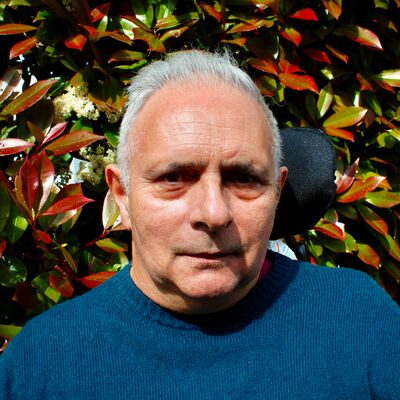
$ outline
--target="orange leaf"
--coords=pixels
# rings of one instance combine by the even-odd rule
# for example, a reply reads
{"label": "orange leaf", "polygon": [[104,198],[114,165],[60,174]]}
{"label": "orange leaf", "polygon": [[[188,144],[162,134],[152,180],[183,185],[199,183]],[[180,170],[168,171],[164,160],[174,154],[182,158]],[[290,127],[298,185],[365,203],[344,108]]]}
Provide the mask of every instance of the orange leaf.
{"label": "orange leaf", "polygon": [[366,244],[358,243],[357,244],[357,255],[359,259],[365,263],[374,267],[377,269],[381,268],[380,267],[380,259],[378,253],[370,246]]}
{"label": "orange leaf", "polygon": [[360,86],[361,90],[365,90],[372,91],[374,90],[371,84],[359,73],[357,73],[356,76],[357,79],[360,84]]}
{"label": "orange leaf", "polygon": [[51,87],[56,81],[54,80],[43,80],[37,82],[19,95],[11,102],[1,111],[0,115],[15,115],[25,110],[33,105],[46,95],[46,94]]}
{"label": "orange leaf", "polygon": [[6,138],[4,139],[0,139],[0,156],[5,156],[19,153],[28,149],[34,146],[35,145],[24,140],[16,138]]}
{"label": "orange leaf", "polygon": [[324,5],[327,11],[337,20],[341,14],[342,12],[342,1],[340,0],[323,0]]}
{"label": "orange leaf", "polygon": [[291,27],[285,26],[285,27],[280,29],[280,32],[283,37],[288,40],[292,42],[298,47],[300,44],[302,40],[302,36],[300,32],[295,29]]}
{"label": "orange leaf", "polygon": [[358,202],[357,207],[357,208],[360,214],[366,223],[372,227],[375,230],[385,236],[388,235],[388,226],[384,219],[378,214],[369,208]]}
{"label": "orange leaf", "polygon": [[385,177],[377,176],[371,176],[365,180],[356,180],[350,188],[349,190],[337,197],[337,201],[341,203],[348,203],[356,201],[364,198],[367,193],[371,192],[376,189],[383,180],[385,180]]}
{"label": "orange leaf", "polygon": [[105,271],[103,272],[95,273],[78,279],[81,283],[90,288],[94,288],[98,286],[116,274],[116,272],[112,271]]}
{"label": "orange leaf", "polygon": [[24,54],[28,51],[34,47],[35,47],[38,42],[38,40],[35,36],[30,38],[26,39],[13,45],[10,51],[9,59],[11,59],[23,54]]}
{"label": "orange leaf", "polygon": [[306,8],[299,10],[288,17],[296,19],[307,20],[318,21],[318,20],[317,16],[314,10],[310,8]]}
{"label": "orange leaf", "polygon": [[331,51],[331,53],[339,59],[343,61],[346,65],[347,64],[349,57],[348,55],[339,50],[332,46],[327,44],[326,46],[329,51]]}
{"label": "orange leaf", "polygon": [[37,28],[33,26],[22,24],[3,24],[5,25],[0,25],[0,35],[6,35],[24,33],[29,31],[36,30]]}
{"label": "orange leaf", "polygon": [[316,225],[314,229],[321,232],[326,235],[335,239],[340,240],[345,240],[346,236],[344,229],[344,225],[340,223],[334,223],[324,220],[322,220]]}
{"label": "orange leaf", "polygon": [[330,136],[338,137],[349,141],[354,142],[354,136],[352,132],[339,128],[326,127],[325,129],[324,127],[325,132]]}
{"label": "orange leaf", "polygon": [[104,3],[94,8],[91,12],[91,21],[92,23],[97,21],[103,18],[108,12],[110,8],[111,4],[112,3]]}
{"label": "orange leaf", "polygon": [[248,61],[250,65],[259,70],[278,76],[278,69],[274,62],[266,60],[254,58],[252,58]]}
{"label": "orange leaf", "polygon": [[81,51],[82,51],[83,48],[87,40],[86,36],[85,36],[81,34],[77,34],[77,35],[72,36],[65,40],[65,44],[68,48],[75,49]]}
{"label": "orange leaf", "polygon": [[219,22],[221,22],[222,18],[222,14],[220,13],[212,6],[203,2],[199,2],[199,4],[202,10],[206,13],[214,18]]}
{"label": "orange leaf", "polygon": [[50,275],[49,278],[50,285],[55,289],[64,297],[65,297],[69,298],[73,296],[74,292],[74,288],[70,279],[66,276]]}
{"label": "orange leaf", "polygon": [[292,89],[301,91],[302,90],[309,90],[313,92],[318,93],[319,91],[317,86],[312,76],[306,75],[300,75],[288,73],[282,73],[278,75],[280,80],[283,85]]}

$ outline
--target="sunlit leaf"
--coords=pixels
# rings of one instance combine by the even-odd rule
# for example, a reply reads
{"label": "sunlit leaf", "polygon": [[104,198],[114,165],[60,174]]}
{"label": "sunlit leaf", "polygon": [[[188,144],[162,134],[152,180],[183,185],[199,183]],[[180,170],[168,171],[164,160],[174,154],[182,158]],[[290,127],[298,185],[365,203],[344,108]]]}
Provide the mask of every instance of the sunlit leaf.
{"label": "sunlit leaf", "polygon": [[337,21],[340,16],[342,12],[342,0],[323,0],[324,5],[327,11],[328,11]]}
{"label": "sunlit leaf", "polygon": [[366,195],[366,201],[371,204],[377,207],[384,208],[390,208],[400,204],[400,193],[398,192],[392,192],[384,190],[385,191],[371,192]]}
{"label": "sunlit leaf", "polygon": [[383,50],[379,37],[374,33],[370,30],[356,25],[345,25],[338,28],[337,32],[343,34],[352,40],[358,43],[381,50]]}
{"label": "sunlit leaf", "polygon": [[162,53],[166,51],[166,49],[163,43],[152,34],[143,30],[138,28],[134,28],[133,31],[135,40],[140,40],[146,42],[150,49],[151,50],[156,52],[160,52]]}
{"label": "sunlit leaf", "polygon": [[277,83],[274,77],[270,76],[262,76],[256,79],[256,84],[259,89],[264,96],[267,96],[272,97],[275,95],[277,88]]}
{"label": "sunlit leaf", "polygon": [[53,141],[45,147],[45,150],[52,155],[59,155],[75,151],[92,143],[98,140],[104,139],[104,136],[97,135],[83,130],[80,130],[71,132],[62,136]]}
{"label": "sunlit leaf", "polygon": [[300,10],[299,10],[288,16],[291,18],[303,20],[318,21],[318,18],[314,10],[310,8],[305,8]]}
{"label": "sunlit leaf", "polygon": [[222,20],[222,14],[217,11],[213,6],[200,1],[199,4],[202,10],[209,15],[214,18],[219,22],[223,21]]}
{"label": "sunlit leaf", "polygon": [[10,339],[14,338],[18,333],[20,333],[23,328],[22,326],[10,325],[0,324],[0,336],[5,338]]}
{"label": "sunlit leaf", "polygon": [[1,78],[0,83],[0,103],[7,99],[14,91],[20,82],[22,77],[22,70],[16,67],[11,67],[7,69],[7,70]]}
{"label": "sunlit leaf", "polygon": [[396,87],[400,87],[400,69],[395,69],[391,70],[386,70],[379,73],[373,76],[374,80],[386,83],[387,84]]}
{"label": "sunlit leaf", "polygon": [[279,79],[283,85],[292,89],[301,91],[302,90],[309,90],[318,94],[319,92],[318,88],[313,78],[309,75],[302,75],[286,73],[279,73]]}
{"label": "sunlit leaf", "polygon": [[87,40],[86,36],[85,36],[81,34],[76,34],[78,35],[74,35],[65,40],[65,43],[66,47],[77,50],[82,51],[83,48]]}
{"label": "sunlit leaf", "polygon": [[58,123],[58,124],[51,128],[51,129],[45,137],[42,143],[42,145],[43,145],[52,140],[53,140],[62,134],[68,124],[68,122],[66,121],[64,122]]}
{"label": "sunlit leaf", "polygon": [[43,98],[51,87],[56,81],[54,80],[43,80],[37,82],[33,85],[23,92],[12,101],[1,111],[0,115],[14,115],[19,113],[27,109],[36,103],[42,98]]}
{"label": "sunlit leaf", "polygon": [[302,36],[301,33],[292,27],[286,26],[284,26],[280,31],[281,35],[286,39],[292,42],[297,46],[299,46],[302,40]]}
{"label": "sunlit leaf", "polygon": [[28,149],[34,146],[34,144],[21,139],[13,138],[7,138],[3,139],[0,139],[0,156],[6,156],[19,153]]}
{"label": "sunlit leaf", "polygon": [[350,131],[344,129],[338,128],[327,127],[323,130],[330,136],[336,137],[340,138],[354,142],[354,134]]}
{"label": "sunlit leaf", "polygon": [[171,15],[161,19],[157,22],[155,28],[160,30],[165,29],[170,29],[175,28],[182,25],[188,24],[188,23],[199,19],[199,17],[198,13],[194,12],[184,14],[180,15]]}
{"label": "sunlit leaf", "polygon": [[97,21],[101,19],[106,15],[108,14],[111,5],[110,1],[109,3],[104,3],[98,6],[91,10],[91,21],[92,23]]}
{"label": "sunlit leaf", "polygon": [[104,200],[102,212],[102,221],[104,230],[106,230],[113,226],[117,220],[120,214],[119,209],[110,191],[111,190],[108,190]]}
{"label": "sunlit leaf", "polygon": [[65,248],[67,247],[62,246],[60,249],[65,260],[72,271],[76,273],[77,271],[77,264],[74,258],[70,252]]}
{"label": "sunlit leaf", "polygon": [[111,271],[103,271],[105,272],[101,272],[89,275],[78,279],[84,285],[89,288],[94,288],[98,286],[104,282],[112,277],[117,272]]}
{"label": "sunlit leaf", "polygon": [[24,198],[30,212],[33,208],[35,202],[39,187],[39,178],[37,169],[33,166],[30,160],[26,158],[19,171],[20,176],[22,184],[22,190]]}
{"label": "sunlit leaf", "polygon": [[396,240],[395,241],[391,235],[379,235],[379,239],[384,247],[394,259],[400,262],[400,248],[399,244]]}
{"label": "sunlit leaf", "polygon": [[39,182],[37,199],[38,199],[35,209],[39,211],[42,209],[50,195],[51,191],[54,181],[55,170],[54,166],[52,162],[48,157],[44,150],[42,151],[33,159],[32,164],[33,166],[39,174]]}
{"label": "sunlit leaf", "polygon": [[113,253],[118,252],[124,252],[128,251],[128,244],[124,242],[122,242],[113,238],[107,238],[96,241],[96,246],[107,252]]}
{"label": "sunlit leaf", "polygon": [[40,213],[40,216],[57,215],[69,211],[78,209],[89,203],[95,201],[93,200],[81,195],[74,195],[67,198],[58,201],[53,204],[45,211]]}
{"label": "sunlit leaf", "polygon": [[360,86],[361,90],[365,90],[372,91],[374,90],[371,84],[359,73],[357,73],[356,76],[357,79],[360,84]]}
{"label": "sunlit leaf", "polygon": [[346,64],[348,63],[349,56],[336,48],[328,44],[326,44],[327,49],[336,57],[341,60]]}
{"label": "sunlit leaf", "polygon": [[9,59],[12,59],[19,56],[24,54],[34,47],[35,47],[39,40],[35,37],[31,37],[19,42],[12,46],[10,50]]}
{"label": "sunlit leaf", "polygon": [[381,268],[380,267],[380,258],[377,252],[370,246],[366,244],[361,243],[357,243],[357,255],[360,260],[367,264],[372,266],[377,269]]}
{"label": "sunlit leaf", "polygon": [[115,52],[114,52],[108,62],[123,61],[133,61],[142,60],[146,58],[146,54],[142,52],[133,51],[129,50],[120,50]]}
{"label": "sunlit leaf", "polygon": [[327,84],[327,85],[322,88],[319,94],[319,95],[317,103],[317,108],[318,116],[319,118],[323,117],[328,110],[331,105],[333,98],[333,92],[332,87],[330,83]]}
{"label": "sunlit leaf", "polygon": [[316,230],[326,235],[335,239],[341,240],[345,240],[346,236],[346,234],[344,228],[344,224],[337,222],[338,223],[334,223],[324,220],[322,220],[318,222],[318,224],[313,228]]}
{"label": "sunlit leaf", "polygon": [[176,38],[180,37],[183,33],[187,31],[190,27],[191,26],[187,25],[177,29],[172,29],[167,31],[161,36],[160,40],[164,42],[166,40],[170,38]]}
{"label": "sunlit leaf", "polygon": [[359,157],[354,163],[347,168],[343,175],[340,175],[336,183],[337,188],[336,190],[336,194],[339,194],[345,191],[351,186],[355,179],[355,175],[359,166]]}
{"label": "sunlit leaf", "polygon": [[248,60],[248,63],[253,67],[264,72],[265,72],[278,76],[278,69],[275,63],[271,61],[267,60],[259,59],[256,58],[252,58]]}
{"label": "sunlit leaf", "polygon": [[5,232],[9,240],[12,244],[19,240],[26,230],[29,225],[28,220],[24,217],[19,209],[13,201],[11,204],[10,214],[6,226]]}
{"label": "sunlit leaf", "polygon": [[353,107],[348,107],[342,110],[338,111],[327,119],[323,124],[323,128],[342,128],[351,126],[356,124],[362,120],[368,110],[364,108],[360,107],[352,106]]}
{"label": "sunlit leaf", "polygon": [[360,214],[367,224],[369,225],[375,230],[383,235],[387,235],[388,233],[388,226],[384,219],[378,214],[369,208],[358,202],[357,207],[357,208],[360,213]]}
{"label": "sunlit leaf", "polygon": [[350,188],[350,189],[345,192],[341,194],[337,197],[337,201],[341,203],[346,203],[353,202],[360,199],[364,198],[367,193],[371,192],[376,189],[379,185],[385,178],[383,177],[372,176],[364,180],[356,180]]}
{"label": "sunlit leaf", "polygon": [[37,27],[24,24],[2,24],[4,25],[0,25],[0,35],[6,35],[24,33],[30,31],[36,30],[38,28]]}

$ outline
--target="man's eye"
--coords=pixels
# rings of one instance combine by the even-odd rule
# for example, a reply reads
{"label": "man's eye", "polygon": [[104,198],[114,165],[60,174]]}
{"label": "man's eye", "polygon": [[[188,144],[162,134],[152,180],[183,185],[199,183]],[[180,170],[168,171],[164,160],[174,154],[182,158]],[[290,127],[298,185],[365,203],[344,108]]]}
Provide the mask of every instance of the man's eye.
{"label": "man's eye", "polygon": [[175,183],[182,182],[183,180],[183,178],[181,174],[172,172],[173,173],[169,173],[162,176],[161,179],[163,182],[170,183]]}
{"label": "man's eye", "polygon": [[240,184],[248,184],[255,183],[257,182],[257,178],[250,174],[246,173],[238,173],[235,177],[234,181]]}

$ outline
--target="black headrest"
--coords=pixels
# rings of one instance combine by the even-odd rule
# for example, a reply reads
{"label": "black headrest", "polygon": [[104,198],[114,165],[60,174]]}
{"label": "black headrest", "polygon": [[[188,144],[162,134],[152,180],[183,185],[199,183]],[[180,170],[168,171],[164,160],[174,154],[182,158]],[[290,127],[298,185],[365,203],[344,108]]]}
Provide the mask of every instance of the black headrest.
{"label": "black headrest", "polygon": [[277,239],[304,232],[312,228],[325,213],[328,209],[335,195],[336,190],[335,179],[335,151],[333,145],[329,139],[321,130],[313,128],[288,128],[281,130],[283,157],[282,165],[287,166],[288,170],[288,175],[277,210],[271,239]]}

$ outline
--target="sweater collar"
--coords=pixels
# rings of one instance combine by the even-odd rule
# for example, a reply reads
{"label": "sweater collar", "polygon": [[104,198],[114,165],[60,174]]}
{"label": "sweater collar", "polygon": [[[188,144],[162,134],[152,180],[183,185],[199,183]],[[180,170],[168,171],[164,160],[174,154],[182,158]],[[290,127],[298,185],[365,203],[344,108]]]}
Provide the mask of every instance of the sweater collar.
{"label": "sweater collar", "polygon": [[269,251],[268,256],[272,264],[265,278],[259,281],[243,299],[233,306],[225,310],[216,313],[199,315],[183,315],[166,310],[155,303],[145,295],[141,291],[134,283],[130,276],[130,265],[126,266],[123,270],[110,280],[109,284],[114,285],[114,289],[109,288],[116,294],[115,299],[119,306],[124,308],[124,313],[128,312],[134,317],[139,315],[153,322],[179,329],[198,329],[207,330],[236,329],[249,323],[253,320],[261,317],[281,296],[296,277],[300,263],[279,254]]}

